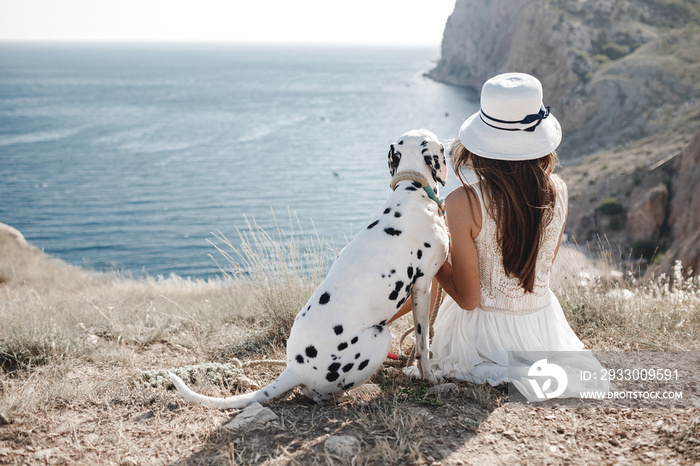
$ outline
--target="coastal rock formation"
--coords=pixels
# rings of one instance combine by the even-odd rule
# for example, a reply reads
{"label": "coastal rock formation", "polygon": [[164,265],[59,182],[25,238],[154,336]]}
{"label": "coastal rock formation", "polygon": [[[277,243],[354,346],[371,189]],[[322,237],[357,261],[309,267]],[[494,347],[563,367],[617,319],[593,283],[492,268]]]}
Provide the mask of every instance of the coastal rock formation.
{"label": "coastal rock formation", "polygon": [[566,34],[555,32],[558,22],[558,15],[547,8],[543,2],[535,1],[528,2],[528,7],[523,9],[520,0],[499,0],[486,2],[477,0],[457,0],[454,11],[447,21],[443,37],[441,59],[429,75],[433,79],[455,85],[469,86],[478,89],[490,77],[506,71],[520,71],[532,73],[542,81],[548,98],[554,101],[559,101],[570,92],[578,79],[568,65]]}
{"label": "coastal rock formation", "polygon": [[700,107],[700,29],[694,21],[700,20],[700,6],[691,1],[667,2],[660,0],[531,0],[525,6],[519,0],[457,0],[454,11],[447,22],[443,38],[441,59],[428,76],[439,81],[479,89],[488,78],[505,71],[519,71],[533,74],[543,82],[546,103],[561,122],[565,135],[560,154],[565,160],[583,156],[665,130],[672,124],[687,126],[687,122],[675,122],[673,116]]}
{"label": "coastal rock formation", "polygon": [[685,268],[691,267],[697,272],[700,268],[700,190],[697,185],[700,175],[700,132],[698,132],[692,140],[675,160],[674,167],[674,174],[671,180],[671,189],[672,195],[668,221],[671,231],[672,244],[665,253],[661,268],[669,269],[675,260],[680,260]]}
{"label": "coastal rock formation", "polygon": [[700,4],[694,0],[534,0],[527,2],[515,0],[457,0],[444,32],[441,58],[428,76],[442,82],[479,89],[488,78],[503,72],[518,71],[536,75],[543,83],[545,105],[549,105],[561,123],[564,134],[563,142],[557,151],[564,167],[561,173],[568,184],[570,197],[567,231],[579,244],[621,252],[624,257],[631,247],[635,256],[658,263],[662,253],[664,269],[675,257],[683,260],[684,266],[697,265],[697,252],[700,242],[697,213],[700,209],[696,196],[697,165],[692,156],[697,139],[690,140],[700,129]]}
{"label": "coastal rock formation", "polygon": [[9,247],[16,248],[14,247],[27,248],[31,247],[27,242],[21,232],[10,226],[0,222],[0,244],[9,244],[8,248]]}
{"label": "coastal rock formation", "polygon": [[627,220],[627,236],[632,243],[643,241],[650,241],[654,242],[659,240],[661,229],[666,220],[668,200],[669,195],[667,185],[662,183],[649,190],[644,198],[634,206]]}
{"label": "coastal rock formation", "polygon": [[59,260],[47,255],[42,251],[27,242],[23,234],[11,226],[0,223],[0,287],[16,285],[27,286],[36,286],[40,283],[46,287],[62,285],[67,289],[76,289],[84,285],[87,280],[99,281],[98,275],[89,273],[78,267],[71,267]]}

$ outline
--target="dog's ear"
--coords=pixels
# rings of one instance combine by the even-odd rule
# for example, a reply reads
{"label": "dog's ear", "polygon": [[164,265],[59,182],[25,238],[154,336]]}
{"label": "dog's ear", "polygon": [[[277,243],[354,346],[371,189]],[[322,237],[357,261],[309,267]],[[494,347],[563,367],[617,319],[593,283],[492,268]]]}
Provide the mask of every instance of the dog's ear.
{"label": "dog's ear", "polygon": [[422,152],[425,162],[431,169],[433,181],[441,183],[444,186],[446,182],[448,171],[445,154],[445,148],[443,144],[438,141],[427,141]]}
{"label": "dog's ear", "polygon": [[388,165],[391,176],[395,175],[399,165],[401,158],[401,153],[395,150],[394,144],[390,144],[390,149],[388,155]]}

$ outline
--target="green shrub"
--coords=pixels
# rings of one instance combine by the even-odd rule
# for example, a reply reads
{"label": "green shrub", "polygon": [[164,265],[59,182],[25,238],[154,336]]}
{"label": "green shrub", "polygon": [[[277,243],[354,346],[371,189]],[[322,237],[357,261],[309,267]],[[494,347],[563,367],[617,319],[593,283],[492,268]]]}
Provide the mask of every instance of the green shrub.
{"label": "green shrub", "polygon": [[620,215],[623,211],[623,207],[617,199],[613,197],[609,197],[604,199],[598,209],[599,212],[606,215]]}
{"label": "green shrub", "polygon": [[601,53],[606,56],[611,60],[616,60],[621,58],[630,53],[630,48],[627,46],[615,43],[616,42],[608,42],[601,47]]}
{"label": "green shrub", "polygon": [[597,54],[592,57],[593,61],[597,64],[599,65],[603,65],[610,62],[611,60],[607,55],[601,54]]}
{"label": "green shrub", "polygon": [[640,240],[632,243],[632,253],[633,257],[638,258],[645,258],[650,260],[658,254],[659,250],[659,246],[656,242],[647,240]]}

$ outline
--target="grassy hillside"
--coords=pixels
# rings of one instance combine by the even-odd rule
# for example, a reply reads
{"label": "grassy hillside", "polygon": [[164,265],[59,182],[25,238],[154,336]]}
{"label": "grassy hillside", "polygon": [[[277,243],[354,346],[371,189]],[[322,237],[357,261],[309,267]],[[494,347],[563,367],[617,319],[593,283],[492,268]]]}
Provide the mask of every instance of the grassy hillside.
{"label": "grassy hillside", "polygon": [[[160,464],[165,463],[208,464],[212,462],[317,464],[321,462],[344,464],[350,460],[328,454],[322,440],[335,433],[359,436],[363,448],[354,463],[420,464],[434,460],[449,464],[478,460],[486,464],[508,461],[600,461],[614,456],[634,463],[653,455],[662,461],[700,461],[697,433],[698,409],[633,409],[602,405],[562,408],[508,404],[505,389],[459,382],[453,392],[433,395],[425,385],[388,368],[372,379],[380,392],[357,393],[332,405],[315,406],[296,390],[269,405],[281,419],[266,429],[232,433],[222,427],[230,415],[189,405],[153,378],[153,372],[213,362],[221,365],[201,369],[195,385],[198,391],[221,395],[240,392],[273,380],[282,368],[265,365],[241,369],[228,370],[232,361],[284,357],[284,343],[293,318],[317,283],[335,251],[320,240],[302,244],[258,232],[232,244],[220,238],[221,259],[230,275],[218,281],[189,281],[177,277],[136,279],[120,276],[95,274],[67,266],[7,235],[1,236],[0,342],[0,463]],[[679,267],[673,277],[649,277],[640,279],[616,273],[609,258],[590,264],[574,249],[563,249],[559,256],[556,290],[572,327],[589,348],[601,350],[697,350],[700,343],[700,280],[683,276]],[[395,336],[412,324],[406,318],[390,327]],[[620,437],[620,431],[637,432],[636,436]],[[567,434],[576,435],[577,443],[569,443]],[[612,439],[598,449],[601,437]],[[302,269],[300,263],[317,265]]]}

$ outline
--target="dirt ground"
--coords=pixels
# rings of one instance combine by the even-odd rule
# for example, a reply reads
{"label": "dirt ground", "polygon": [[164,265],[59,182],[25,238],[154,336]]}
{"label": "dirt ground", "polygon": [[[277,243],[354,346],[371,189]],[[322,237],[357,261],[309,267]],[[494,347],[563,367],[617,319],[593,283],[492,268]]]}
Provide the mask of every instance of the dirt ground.
{"label": "dirt ground", "polygon": [[[373,393],[355,392],[343,400],[319,406],[304,397],[298,389],[266,404],[279,418],[262,427],[231,430],[224,427],[239,411],[224,412],[187,404],[173,390],[143,386],[137,368],[179,367],[213,355],[187,353],[180,346],[163,343],[110,355],[109,351],[92,361],[68,361],[51,369],[16,373],[2,382],[7,387],[27,386],[23,393],[31,395],[34,378],[52,377],[55,381],[55,401],[19,411],[17,417],[0,417],[0,464],[408,464],[477,465],[509,464],[700,464],[700,410],[696,408],[645,408],[617,406],[611,402],[574,402],[560,407],[509,401],[506,387],[491,387],[457,382],[457,390],[434,395],[421,383],[408,378],[392,368],[384,369],[370,380],[381,389]],[[327,452],[323,442],[334,435],[352,435],[360,441],[360,452],[352,457],[340,457]],[[260,385],[273,380],[283,369],[274,365],[246,369],[246,375]],[[196,389],[220,396],[231,392],[219,387],[200,387]]]}

